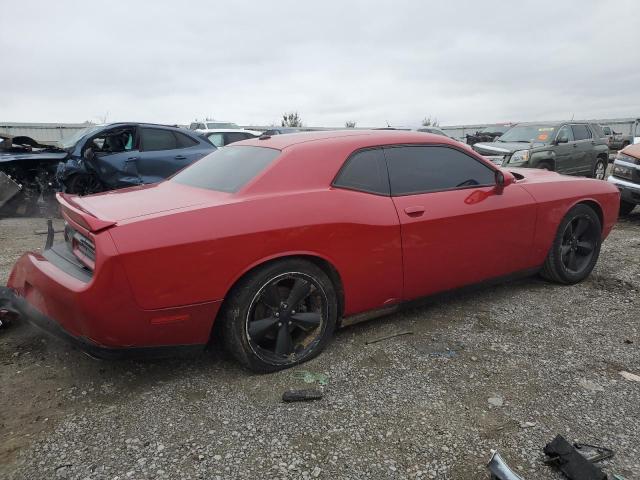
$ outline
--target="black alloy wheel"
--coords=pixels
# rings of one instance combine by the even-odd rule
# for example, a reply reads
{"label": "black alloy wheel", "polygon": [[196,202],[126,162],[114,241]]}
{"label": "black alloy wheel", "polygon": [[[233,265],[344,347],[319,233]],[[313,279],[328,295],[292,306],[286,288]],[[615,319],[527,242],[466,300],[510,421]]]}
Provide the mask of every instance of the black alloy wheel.
{"label": "black alloy wheel", "polygon": [[81,173],[72,176],[66,183],[66,191],[69,193],[76,194],[82,196],[97,193],[104,191],[104,187],[96,175],[89,173],[85,174]]}
{"label": "black alloy wheel", "polygon": [[292,363],[299,357],[303,358],[320,340],[327,323],[327,296],[318,282],[308,275],[298,272],[292,272],[283,274],[269,281],[258,291],[249,309],[246,324],[247,339],[256,356],[269,363],[275,364]]}
{"label": "black alloy wheel", "polygon": [[578,204],[567,213],[560,224],[540,274],[545,278],[552,281],[565,284],[572,284],[582,281],[591,273],[598,259],[602,240],[602,230],[600,218],[591,206],[584,204]]}
{"label": "black alloy wheel", "polygon": [[595,250],[600,234],[599,228],[592,223],[589,216],[584,215],[575,217],[567,224],[562,238],[561,251],[561,261],[567,271],[578,275],[590,262]]}
{"label": "black alloy wheel", "polygon": [[274,261],[257,268],[238,282],[227,296],[220,315],[221,333],[227,350],[246,367],[257,372],[270,372],[290,367],[309,360],[319,354],[330,341],[337,322],[338,312],[338,303],[334,284],[325,271],[314,263],[300,257]]}

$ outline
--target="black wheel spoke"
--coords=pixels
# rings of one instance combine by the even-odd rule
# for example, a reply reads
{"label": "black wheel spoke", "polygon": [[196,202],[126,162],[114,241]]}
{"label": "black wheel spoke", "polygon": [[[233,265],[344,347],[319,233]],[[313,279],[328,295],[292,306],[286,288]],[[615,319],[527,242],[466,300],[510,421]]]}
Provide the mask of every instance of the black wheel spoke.
{"label": "black wheel spoke", "polygon": [[253,341],[259,342],[264,338],[266,334],[273,330],[279,319],[272,317],[253,321],[249,323],[248,330],[250,336]]}
{"label": "black wheel spoke", "polygon": [[322,318],[321,313],[311,312],[303,312],[295,314],[291,318],[291,322],[296,325],[305,329],[314,328],[319,326]]}
{"label": "black wheel spoke", "polygon": [[273,310],[278,309],[282,300],[281,296],[276,283],[270,283],[263,292],[263,298],[264,302],[267,306]]}
{"label": "black wheel spoke", "polygon": [[275,353],[278,355],[289,355],[292,350],[292,341],[290,332],[287,324],[283,323],[279,328],[276,343]]}
{"label": "black wheel spoke", "polygon": [[590,242],[584,241],[580,241],[578,242],[577,243],[577,248],[579,252],[583,255],[587,255],[593,251],[594,247],[594,245]]}
{"label": "black wheel spoke", "polygon": [[561,245],[561,257],[563,261],[565,260],[568,253],[569,253],[571,249],[571,245],[566,244],[562,244],[564,245]]}
{"label": "black wheel spoke", "polygon": [[311,283],[305,280],[301,279],[296,279],[287,299],[287,303],[291,309],[293,308],[309,295],[311,292]]}
{"label": "black wheel spoke", "polygon": [[576,271],[577,269],[577,256],[575,250],[571,249],[569,253],[567,267],[571,270]]}
{"label": "black wheel spoke", "polygon": [[576,238],[580,238],[584,233],[587,229],[589,225],[589,221],[584,218],[579,218],[577,221],[576,226],[574,232],[574,234]]}

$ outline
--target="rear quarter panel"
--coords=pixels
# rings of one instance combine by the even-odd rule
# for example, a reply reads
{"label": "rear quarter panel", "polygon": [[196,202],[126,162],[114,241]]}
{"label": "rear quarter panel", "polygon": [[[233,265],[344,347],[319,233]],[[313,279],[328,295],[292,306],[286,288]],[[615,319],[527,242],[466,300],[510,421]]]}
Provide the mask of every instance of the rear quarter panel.
{"label": "rear quarter panel", "polygon": [[400,299],[402,294],[402,265],[399,222],[391,198],[340,189],[326,188],[322,190],[240,200],[229,204],[164,215],[120,226],[110,231],[129,279],[137,302],[145,309],[170,307],[223,299],[234,283],[250,269],[266,261],[289,255],[313,255],[328,261],[339,273],[344,289],[345,315],[371,309]]}

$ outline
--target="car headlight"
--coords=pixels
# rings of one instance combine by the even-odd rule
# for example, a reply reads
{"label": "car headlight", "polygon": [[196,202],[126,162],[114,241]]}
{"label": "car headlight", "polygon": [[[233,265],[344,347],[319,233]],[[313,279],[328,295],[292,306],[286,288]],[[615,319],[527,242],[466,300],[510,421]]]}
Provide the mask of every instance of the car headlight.
{"label": "car headlight", "polygon": [[530,152],[529,150],[518,150],[513,153],[510,158],[508,163],[511,164],[523,164],[529,162]]}

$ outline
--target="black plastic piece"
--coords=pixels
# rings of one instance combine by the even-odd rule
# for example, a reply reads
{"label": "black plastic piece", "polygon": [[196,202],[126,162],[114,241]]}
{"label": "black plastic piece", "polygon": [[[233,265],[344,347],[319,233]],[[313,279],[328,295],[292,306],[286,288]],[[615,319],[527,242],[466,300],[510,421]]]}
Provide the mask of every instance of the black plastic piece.
{"label": "black plastic piece", "polygon": [[282,400],[284,402],[295,402],[312,401],[321,399],[323,395],[321,390],[316,389],[304,389],[302,390],[288,390],[283,393]]}
{"label": "black plastic piece", "polygon": [[579,453],[577,449],[572,445],[561,435],[557,435],[554,439],[544,447],[544,453],[550,457],[544,463],[558,468],[569,480],[606,480],[607,476],[601,469],[596,466]]}

